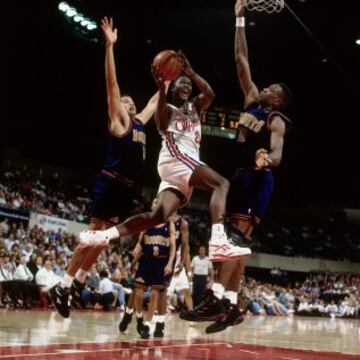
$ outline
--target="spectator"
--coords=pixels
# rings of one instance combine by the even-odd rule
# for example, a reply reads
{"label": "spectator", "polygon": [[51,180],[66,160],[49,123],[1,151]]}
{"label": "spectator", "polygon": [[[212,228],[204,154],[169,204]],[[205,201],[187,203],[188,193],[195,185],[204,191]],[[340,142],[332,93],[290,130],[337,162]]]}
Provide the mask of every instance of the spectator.
{"label": "spectator", "polygon": [[18,265],[14,274],[14,279],[18,280],[31,281],[33,280],[34,276],[28,268],[26,264],[26,259],[25,255],[21,255],[19,261],[19,265]]}

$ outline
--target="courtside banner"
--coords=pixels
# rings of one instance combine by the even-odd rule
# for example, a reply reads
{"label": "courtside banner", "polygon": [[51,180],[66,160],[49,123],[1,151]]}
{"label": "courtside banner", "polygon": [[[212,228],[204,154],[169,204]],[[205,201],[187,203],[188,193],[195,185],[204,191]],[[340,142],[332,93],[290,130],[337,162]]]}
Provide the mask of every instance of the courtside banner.
{"label": "courtside banner", "polygon": [[75,222],[64,219],[59,218],[36,213],[31,213],[30,220],[30,228],[37,226],[41,228],[46,231],[53,231],[57,232],[59,230],[74,234],[78,234],[81,231],[86,229],[88,225]]}
{"label": "courtside banner", "polygon": [[11,209],[0,207],[0,218],[8,218],[16,220],[20,220],[26,222],[28,222],[30,218],[30,213],[28,212]]}

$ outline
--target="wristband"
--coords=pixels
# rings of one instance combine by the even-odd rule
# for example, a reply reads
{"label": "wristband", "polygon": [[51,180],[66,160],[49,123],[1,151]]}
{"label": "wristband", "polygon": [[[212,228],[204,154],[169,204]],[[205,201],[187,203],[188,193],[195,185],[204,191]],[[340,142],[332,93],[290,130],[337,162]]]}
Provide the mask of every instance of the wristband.
{"label": "wristband", "polygon": [[190,271],[186,274],[190,277],[192,276],[192,272]]}
{"label": "wristband", "polygon": [[245,27],[245,17],[243,16],[241,17],[236,17],[236,27]]}

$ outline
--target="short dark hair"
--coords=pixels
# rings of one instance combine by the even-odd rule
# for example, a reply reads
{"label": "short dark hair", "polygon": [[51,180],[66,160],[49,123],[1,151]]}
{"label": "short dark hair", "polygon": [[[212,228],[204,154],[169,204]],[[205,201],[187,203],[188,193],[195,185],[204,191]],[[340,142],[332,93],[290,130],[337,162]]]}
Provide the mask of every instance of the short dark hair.
{"label": "short dark hair", "polygon": [[108,272],[105,270],[101,270],[99,274],[100,278],[104,278],[108,277]]}
{"label": "short dark hair", "polygon": [[291,101],[293,97],[293,95],[289,87],[284,83],[279,83],[277,84],[281,87],[283,95],[282,94],[282,98],[283,106],[281,107],[285,108]]}

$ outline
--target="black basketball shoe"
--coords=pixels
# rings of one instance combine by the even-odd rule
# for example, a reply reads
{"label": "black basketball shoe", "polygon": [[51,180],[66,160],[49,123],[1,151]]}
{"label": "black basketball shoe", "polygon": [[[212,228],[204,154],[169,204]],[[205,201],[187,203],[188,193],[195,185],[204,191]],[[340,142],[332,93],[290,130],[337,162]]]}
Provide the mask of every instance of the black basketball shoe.
{"label": "black basketball shoe", "polygon": [[70,314],[69,305],[68,305],[70,290],[69,288],[62,288],[59,282],[58,284],[51,288],[48,292],[54,306],[61,316],[65,318],[68,318]]}
{"label": "black basketball shoe", "polygon": [[208,290],[206,295],[202,302],[191,311],[184,311],[180,313],[180,318],[184,320],[197,322],[204,321],[214,321],[223,317],[226,313],[226,309],[222,301],[215,297],[212,290]]}
{"label": "black basketball shoe", "polygon": [[237,325],[243,322],[244,318],[242,314],[237,305],[231,304],[227,307],[227,303],[223,305],[228,308],[227,309],[226,314],[221,318],[217,320],[206,328],[205,331],[207,334],[219,332],[225,330],[227,327]]}
{"label": "black basketball shoe", "polygon": [[142,339],[149,339],[150,337],[150,329],[148,325],[143,325],[142,328],[140,335]]}
{"label": "black basketball shoe", "polygon": [[121,332],[125,332],[127,329],[129,324],[131,323],[132,319],[132,314],[125,312],[125,313],[119,325],[119,331]]}
{"label": "black basketball shoe", "polygon": [[143,318],[144,317],[137,317],[136,322],[137,320],[137,324],[136,329],[139,335],[141,335],[143,327],[144,327]]}
{"label": "black basketball shoe", "polygon": [[162,323],[158,322],[156,322],[156,324],[153,336],[155,337],[162,338],[164,337],[164,329],[165,325],[162,321]]}

